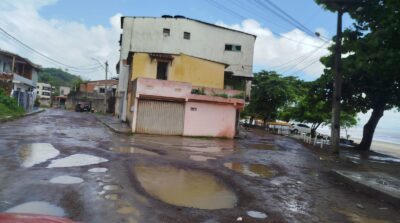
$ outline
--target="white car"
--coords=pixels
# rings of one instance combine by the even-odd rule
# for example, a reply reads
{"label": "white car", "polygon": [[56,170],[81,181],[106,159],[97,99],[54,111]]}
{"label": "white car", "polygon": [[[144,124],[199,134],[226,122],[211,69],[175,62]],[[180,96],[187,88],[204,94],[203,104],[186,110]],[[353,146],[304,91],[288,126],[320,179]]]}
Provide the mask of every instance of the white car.
{"label": "white car", "polygon": [[308,126],[304,124],[298,123],[300,124],[292,124],[291,128],[290,128],[292,133],[299,134],[299,133],[303,133],[310,134],[311,132],[311,128]]}

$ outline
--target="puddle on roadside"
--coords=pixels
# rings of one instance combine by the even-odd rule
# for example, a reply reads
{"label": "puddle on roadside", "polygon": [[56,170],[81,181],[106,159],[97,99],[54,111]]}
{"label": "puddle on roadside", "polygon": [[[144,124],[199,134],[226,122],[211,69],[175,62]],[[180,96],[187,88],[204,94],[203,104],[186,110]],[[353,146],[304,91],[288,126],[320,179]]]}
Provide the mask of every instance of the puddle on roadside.
{"label": "puddle on roadside", "polygon": [[[194,152],[203,153],[220,153],[224,151],[224,149],[220,147],[199,147],[189,146],[185,146],[181,148],[184,150],[186,150]],[[229,151],[228,148],[227,150]]]}
{"label": "puddle on roadside", "polygon": [[276,175],[277,173],[278,172],[265,165],[259,164],[249,164],[243,163],[229,162],[224,164],[225,167],[230,169],[248,176],[255,177],[272,177]]}
{"label": "puddle on roadside", "polygon": [[122,214],[132,214],[136,216],[140,216],[140,211],[135,208],[136,207],[130,206],[124,206],[122,207],[118,209],[117,208],[117,213]]}
{"label": "puddle on roadside", "polygon": [[108,191],[120,190],[123,188],[119,185],[110,184],[112,185],[107,185],[103,186],[103,190]]}
{"label": "puddle on roadside", "polygon": [[82,178],[69,176],[68,175],[64,175],[62,176],[58,176],[51,179],[50,178],[50,183],[59,184],[75,184],[82,183],[84,180]]}
{"label": "puddle on roadside", "polygon": [[103,173],[108,171],[108,169],[106,168],[92,168],[88,170],[88,172],[97,173]]}
{"label": "puddle on roadside", "polygon": [[105,199],[115,201],[120,199],[120,195],[116,194],[106,194],[104,197]]}
{"label": "puddle on roadside", "polygon": [[337,212],[342,214],[346,216],[351,222],[356,223],[389,223],[389,221],[377,219],[371,218],[372,217],[361,216],[357,214],[342,210],[337,210]]}
{"label": "puddle on roadside", "polygon": [[236,195],[216,178],[212,175],[204,172],[193,170],[186,170],[168,166],[136,166],[134,169],[137,179],[145,190],[151,195],[167,203],[179,206],[190,207],[204,209],[212,209],[231,208],[235,206],[237,201]]}
{"label": "puddle on roadside", "polygon": [[53,144],[45,143],[33,143],[31,144],[23,145],[19,152],[19,156],[22,162],[21,165],[24,167],[31,167],[37,164],[45,162],[48,160],[57,156],[60,154],[59,150],[55,149],[52,145]]}
{"label": "puddle on roadside", "polygon": [[39,201],[31,201],[33,202],[28,202],[18,205],[7,210],[5,212],[9,213],[13,213],[34,214],[39,214],[55,216],[60,216],[60,217],[65,215],[65,213],[63,209],[57,206],[51,204],[47,202]]}
{"label": "puddle on roadside", "polygon": [[89,165],[96,164],[109,161],[107,159],[92,155],[86,154],[75,154],[67,157],[54,160],[52,160],[50,164],[46,167],[48,168],[63,167],[71,167],[84,166]]}
{"label": "puddle on roadside", "polygon": [[247,215],[253,218],[264,219],[268,217],[267,214],[263,213],[264,212],[254,211],[247,211],[247,213],[246,211]]}
{"label": "puddle on roadside", "polygon": [[157,156],[160,154],[151,151],[135,147],[113,147],[109,149],[114,152],[123,153],[139,154],[150,155]]}
{"label": "puddle on roadside", "polygon": [[213,157],[198,155],[191,155],[190,154],[189,159],[196,161],[201,161],[214,160],[217,158]]}

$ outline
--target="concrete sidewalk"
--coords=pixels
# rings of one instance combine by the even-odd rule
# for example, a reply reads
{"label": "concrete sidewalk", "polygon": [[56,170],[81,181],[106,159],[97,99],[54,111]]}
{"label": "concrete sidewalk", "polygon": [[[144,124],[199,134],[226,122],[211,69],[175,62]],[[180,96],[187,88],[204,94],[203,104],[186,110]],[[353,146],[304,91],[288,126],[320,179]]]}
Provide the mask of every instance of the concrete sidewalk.
{"label": "concrete sidewalk", "polygon": [[112,116],[108,115],[95,115],[96,119],[98,120],[109,128],[113,131],[117,133],[126,134],[131,134],[132,132],[130,127],[125,123],[124,123],[120,120]]}

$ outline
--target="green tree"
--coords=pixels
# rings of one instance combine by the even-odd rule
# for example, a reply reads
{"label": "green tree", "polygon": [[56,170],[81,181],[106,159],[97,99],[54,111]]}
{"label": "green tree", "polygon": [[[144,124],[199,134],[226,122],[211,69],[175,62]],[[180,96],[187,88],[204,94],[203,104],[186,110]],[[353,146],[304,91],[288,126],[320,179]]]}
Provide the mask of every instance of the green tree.
{"label": "green tree", "polygon": [[302,81],[301,81],[294,77],[283,77],[275,72],[273,71],[268,72],[264,70],[260,72],[255,74],[252,84],[251,98],[250,103],[246,108],[245,113],[249,114],[250,116],[260,118],[264,120],[264,124],[268,120],[275,120],[278,116],[279,109],[283,108],[286,105],[293,102],[296,96],[302,85]]}
{"label": "green tree", "polygon": [[[377,124],[383,115],[385,110],[400,107],[400,72],[398,68],[400,63],[400,44],[399,40],[400,34],[400,1],[396,0],[370,0],[368,1],[354,1],[353,4],[346,6],[346,10],[355,21],[352,27],[346,29],[343,35],[343,53],[347,55],[342,61],[343,89],[342,104],[353,107],[358,111],[364,113],[372,109],[372,114],[363,129],[363,136],[358,148],[362,150],[369,150]],[[326,65],[325,75],[332,76],[333,59],[332,55],[321,60]],[[328,9],[335,10],[333,5],[327,5]]]}

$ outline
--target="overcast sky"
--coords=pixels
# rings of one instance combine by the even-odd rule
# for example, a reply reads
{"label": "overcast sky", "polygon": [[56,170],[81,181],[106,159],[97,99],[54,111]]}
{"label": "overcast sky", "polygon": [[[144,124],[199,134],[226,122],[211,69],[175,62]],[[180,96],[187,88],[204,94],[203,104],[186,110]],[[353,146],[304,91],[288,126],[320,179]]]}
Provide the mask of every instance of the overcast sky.
{"label": "overcast sky", "polygon": [[[99,66],[99,62],[109,61],[111,75],[116,75],[115,66],[119,56],[120,15],[141,16],[181,15],[237,29],[257,35],[254,59],[254,71],[275,69],[285,75],[294,75],[305,80],[313,80],[321,75],[323,67],[318,61],[319,57],[328,54],[326,47],[330,44],[312,35],[308,35],[259,5],[253,0],[104,0],[0,0],[0,27],[32,48],[68,66],[70,72],[91,80],[104,79],[104,70]],[[330,39],[336,30],[336,14],[324,10],[311,0],[271,0],[312,32],[317,32]],[[57,67],[65,69],[67,67],[48,60],[22,47],[13,41],[0,34],[0,48],[17,53],[45,67]],[[389,110],[379,124],[378,131],[389,127],[394,131],[398,131],[400,124],[399,113]],[[351,19],[345,14],[344,19],[344,27],[351,25]],[[361,125],[367,120],[368,115],[361,115]],[[222,7],[218,7],[213,1],[217,1]],[[232,11],[227,11],[225,7]]]}

